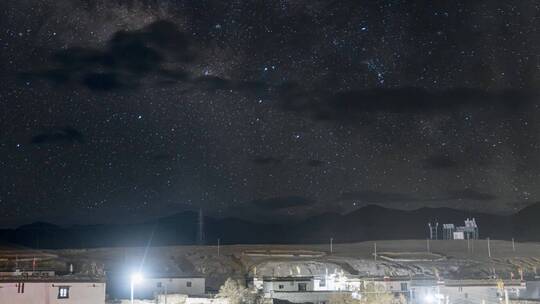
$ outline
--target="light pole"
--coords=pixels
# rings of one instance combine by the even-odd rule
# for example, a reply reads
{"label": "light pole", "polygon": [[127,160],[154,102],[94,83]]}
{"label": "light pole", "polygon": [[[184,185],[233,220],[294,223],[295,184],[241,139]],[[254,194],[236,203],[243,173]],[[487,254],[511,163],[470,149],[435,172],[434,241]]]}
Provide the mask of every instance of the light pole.
{"label": "light pole", "polygon": [[130,285],[131,295],[130,300],[131,298],[131,304],[134,304],[134,286],[139,283],[143,280],[143,277],[141,273],[137,272],[132,274],[130,280]]}

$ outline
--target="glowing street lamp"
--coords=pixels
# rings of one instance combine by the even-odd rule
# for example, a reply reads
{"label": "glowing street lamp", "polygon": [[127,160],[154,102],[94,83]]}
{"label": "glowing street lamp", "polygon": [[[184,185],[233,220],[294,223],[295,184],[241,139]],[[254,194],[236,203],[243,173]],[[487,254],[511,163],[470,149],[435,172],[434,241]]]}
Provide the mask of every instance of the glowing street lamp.
{"label": "glowing street lamp", "polygon": [[143,278],[142,274],[139,272],[132,274],[130,279],[131,297],[131,304],[134,304],[134,286],[142,282]]}

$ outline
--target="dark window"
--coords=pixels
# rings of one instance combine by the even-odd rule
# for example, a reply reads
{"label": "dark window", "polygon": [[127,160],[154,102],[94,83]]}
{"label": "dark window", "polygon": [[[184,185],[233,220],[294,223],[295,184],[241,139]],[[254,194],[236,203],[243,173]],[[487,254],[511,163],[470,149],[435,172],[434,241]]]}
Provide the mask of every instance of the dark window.
{"label": "dark window", "polygon": [[285,286],[280,284],[278,287],[279,289],[283,289],[284,287]]}
{"label": "dark window", "polygon": [[405,283],[401,283],[401,291],[407,291],[408,290],[406,281]]}
{"label": "dark window", "polygon": [[58,289],[58,299],[65,299],[69,298],[69,287],[65,286],[59,286]]}
{"label": "dark window", "polygon": [[192,287],[192,282],[191,281],[187,281],[186,283],[186,287]]}
{"label": "dark window", "polygon": [[18,289],[18,293],[24,293],[24,287],[25,283],[21,282],[17,284]]}
{"label": "dark window", "polygon": [[321,279],[319,282],[319,287],[325,287],[326,285],[326,280],[325,279]]}
{"label": "dark window", "polygon": [[307,284],[305,283],[298,283],[298,291],[307,291]]}

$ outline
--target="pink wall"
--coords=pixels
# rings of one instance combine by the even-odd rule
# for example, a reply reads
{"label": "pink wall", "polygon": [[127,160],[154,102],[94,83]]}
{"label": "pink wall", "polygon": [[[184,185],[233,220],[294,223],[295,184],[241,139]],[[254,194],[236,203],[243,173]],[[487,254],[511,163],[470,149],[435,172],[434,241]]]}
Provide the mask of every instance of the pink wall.
{"label": "pink wall", "polygon": [[[0,282],[0,303],[19,304],[105,304],[105,283],[61,282],[24,282],[24,293],[20,292],[16,282]],[[58,299],[58,286],[69,286],[69,299]]]}

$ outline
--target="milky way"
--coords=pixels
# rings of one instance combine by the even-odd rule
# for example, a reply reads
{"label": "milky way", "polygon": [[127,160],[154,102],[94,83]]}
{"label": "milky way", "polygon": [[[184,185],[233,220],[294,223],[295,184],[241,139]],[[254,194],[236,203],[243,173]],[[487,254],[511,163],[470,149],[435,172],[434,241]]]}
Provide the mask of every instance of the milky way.
{"label": "milky way", "polygon": [[209,215],[241,217],[256,221],[296,219],[325,212],[347,212],[368,204],[405,209],[442,206],[507,214],[540,199],[540,149],[538,91],[540,84],[540,4],[535,1],[356,1],[277,0],[267,1],[172,1],[25,0],[0,3],[0,170],[0,226],[10,226],[43,219],[61,224],[140,221],[185,210],[204,209]]}

